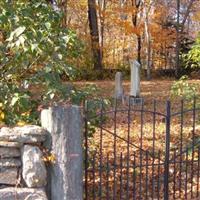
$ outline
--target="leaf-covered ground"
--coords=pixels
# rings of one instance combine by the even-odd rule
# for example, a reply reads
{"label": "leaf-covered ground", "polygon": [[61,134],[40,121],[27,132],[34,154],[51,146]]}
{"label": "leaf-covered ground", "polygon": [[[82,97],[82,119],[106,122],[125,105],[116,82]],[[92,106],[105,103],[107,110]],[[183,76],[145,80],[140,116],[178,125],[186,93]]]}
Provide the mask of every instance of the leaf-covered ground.
{"label": "leaf-covered ground", "polygon": [[[132,111],[128,113],[128,107],[126,103],[123,105],[119,105],[116,114],[113,112],[104,114],[103,129],[97,127],[93,136],[89,138],[89,181],[90,198],[95,197],[97,200],[100,196],[104,199],[112,199],[114,195],[119,199],[132,199],[135,194],[136,199],[143,199],[153,197],[154,199],[163,198],[163,177],[165,153],[166,122],[163,116],[158,114],[155,115],[149,112],[140,112],[141,105],[131,108],[138,109],[138,112]],[[191,199],[195,199],[200,184],[198,174],[199,167],[197,162],[191,162],[198,159],[198,147],[192,153],[191,147],[194,138],[197,143],[200,137],[200,111],[195,112],[195,119],[193,116],[194,112],[183,113],[183,119],[180,114],[171,118],[170,135],[170,157],[171,161],[170,166],[170,198],[173,199],[175,194],[176,199],[185,199],[187,194],[190,200],[192,190],[195,194]],[[142,81],[141,86],[141,96],[144,97],[144,110],[155,111],[166,114],[166,100],[170,98],[170,91],[173,81],[155,80],[157,81]],[[100,81],[95,83],[101,90],[102,97],[112,97],[114,89],[114,82],[108,81]],[[172,100],[171,107],[171,113],[181,112],[181,102],[179,97]],[[191,109],[193,105],[191,101],[183,103],[183,110]],[[128,95],[130,88],[129,82],[125,80],[124,84],[125,94]],[[182,152],[188,148],[188,158],[186,158],[186,152],[179,156],[182,147]],[[197,83],[200,87],[200,81],[191,81],[191,83]],[[156,107],[153,101],[153,99],[156,99]],[[185,161],[180,166],[181,159]],[[109,106],[108,111],[114,108]],[[100,121],[100,115],[96,118]],[[113,194],[114,189],[117,193]],[[85,83],[77,83],[81,85]],[[158,165],[160,161],[161,165]]]}
{"label": "leaf-covered ground", "polygon": [[[176,81],[172,80],[168,79],[169,80],[164,80],[160,79],[162,80],[143,81],[141,81],[141,95],[142,97],[150,99],[155,98],[159,100],[159,99],[168,98],[170,94],[170,89],[173,84]],[[76,82],[75,84],[79,86],[83,86],[86,84],[96,84],[99,89],[100,87],[102,96],[106,97],[111,96],[113,96],[114,91],[115,83],[114,81],[92,81],[94,82],[86,81],[82,81],[80,82]],[[130,81],[126,81],[123,81],[123,86],[126,94],[128,95],[130,90]],[[199,85],[199,91],[200,89],[200,80],[190,80],[189,83],[194,83],[198,85]]]}

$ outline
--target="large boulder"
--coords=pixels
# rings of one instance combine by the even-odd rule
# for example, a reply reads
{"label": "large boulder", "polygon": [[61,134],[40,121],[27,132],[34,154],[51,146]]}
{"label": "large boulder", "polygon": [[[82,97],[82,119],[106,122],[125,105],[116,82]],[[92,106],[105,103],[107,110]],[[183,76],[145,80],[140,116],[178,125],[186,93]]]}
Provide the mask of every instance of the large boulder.
{"label": "large boulder", "polygon": [[10,158],[15,157],[20,157],[20,152],[19,148],[4,147],[0,147],[0,158],[8,158],[12,157]]}
{"label": "large boulder", "polygon": [[0,158],[0,169],[3,167],[9,167],[7,168],[14,167],[21,167],[21,160],[18,158]]}
{"label": "large boulder", "polygon": [[18,169],[16,168],[5,168],[1,167],[0,170],[0,185],[5,185],[3,184],[10,185],[15,185],[17,184],[18,176]]}
{"label": "large boulder", "polygon": [[25,188],[21,188],[9,187],[8,188],[0,189],[0,199],[3,200],[48,200],[44,190],[42,189]]}
{"label": "large boulder", "polygon": [[44,161],[43,162],[43,157],[42,153],[38,147],[37,146],[25,145],[22,150],[22,176],[25,182],[28,187],[34,187],[36,188],[45,186],[47,181],[47,173]]}
{"label": "large boulder", "polygon": [[18,142],[21,143],[33,143],[44,142],[48,133],[47,132],[44,128],[38,126],[32,125],[26,125],[28,126],[10,128],[9,127],[5,127],[1,128],[0,133],[0,141]]}
{"label": "large boulder", "polygon": [[[17,148],[21,147],[21,143],[17,142],[12,142],[4,141],[0,141],[0,147],[12,147]],[[1,130],[0,132],[1,134]]]}

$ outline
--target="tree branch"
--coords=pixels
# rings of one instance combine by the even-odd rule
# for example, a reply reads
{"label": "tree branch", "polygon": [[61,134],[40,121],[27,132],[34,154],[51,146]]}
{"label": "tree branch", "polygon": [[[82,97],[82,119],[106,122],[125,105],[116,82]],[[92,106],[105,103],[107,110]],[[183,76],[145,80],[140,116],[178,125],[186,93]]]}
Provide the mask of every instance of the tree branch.
{"label": "tree branch", "polygon": [[194,0],[192,0],[190,1],[185,14],[183,20],[181,24],[181,32],[183,32],[184,26],[185,23],[190,13],[190,11],[194,2],[196,1]]}

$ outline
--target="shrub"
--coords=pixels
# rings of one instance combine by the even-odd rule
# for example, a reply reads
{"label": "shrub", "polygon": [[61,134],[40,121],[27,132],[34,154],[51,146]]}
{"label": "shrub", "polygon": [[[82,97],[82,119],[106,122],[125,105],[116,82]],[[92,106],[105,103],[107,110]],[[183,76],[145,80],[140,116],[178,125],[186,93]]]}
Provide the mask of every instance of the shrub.
{"label": "shrub", "polygon": [[196,97],[197,93],[197,85],[195,84],[189,83],[188,78],[187,76],[182,76],[178,81],[174,82],[174,83],[171,88],[171,96],[172,98],[181,97],[183,99],[185,99],[189,101],[192,101],[195,95]]}
{"label": "shrub", "polygon": [[51,104],[55,101],[71,101],[78,103],[86,96],[90,93],[87,89],[83,94],[82,91],[74,88],[62,83],[61,75],[65,74],[72,79],[75,77],[75,70],[69,63],[69,59],[74,59],[82,52],[82,42],[77,38],[75,33],[71,30],[61,26],[63,14],[59,11],[54,11],[52,7],[43,0],[25,1],[22,0],[14,1],[5,0],[0,2],[0,67],[1,71],[0,78],[0,121],[7,124],[39,123],[38,118],[39,111],[42,106]]}

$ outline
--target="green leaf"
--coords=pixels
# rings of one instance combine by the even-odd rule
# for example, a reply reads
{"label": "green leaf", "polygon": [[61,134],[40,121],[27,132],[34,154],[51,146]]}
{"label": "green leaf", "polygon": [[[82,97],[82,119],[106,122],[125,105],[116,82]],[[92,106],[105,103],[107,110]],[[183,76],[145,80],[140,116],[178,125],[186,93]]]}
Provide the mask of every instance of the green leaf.
{"label": "green leaf", "polygon": [[58,54],[58,57],[61,61],[63,57],[62,54]]}
{"label": "green leaf", "polygon": [[18,94],[14,94],[16,95],[12,98],[11,102],[11,106],[14,106],[17,102],[19,99],[19,98]]}
{"label": "green leaf", "polygon": [[51,28],[51,26],[50,22],[46,22],[45,25],[46,28],[49,29]]}
{"label": "green leaf", "polygon": [[20,45],[21,44],[24,48],[24,45],[25,39],[23,35],[22,34],[19,38]]}
{"label": "green leaf", "polygon": [[[79,102],[91,92],[78,91],[74,94],[70,93],[71,89],[66,89],[61,81],[61,75],[66,74],[71,77],[73,77],[75,73],[70,66],[69,61],[79,55],[83,46],[80,43],[74,32],[61,26],[63,15],[55,12],[49,4],[45,0],[23,1],[25,0],[14,1],[11,5],[8,0],[0,1],[0,29],[6,37],[6,41],[1,42],[0,49],[0,61],[4,69],[1,73],[0,86],[0,101],[5,105],[6,123],[9,124],[14,124],[23,118],[21,114],[27,111],[31,114],[27,117],[27,121],[35,123],[35,120],[38,119],[37,107],[45,103],[48,105],[54,96],[62,101],[63,101],[70,97]],[[30,97],[35,95],[31,89],[29,92],[29,88],[39,88],[40,92],[36,99]]]}
{"label": "green leaf", "polygon": [[24,26],[20,26],[22,27],[18,27],[14,32],[15,36],[17,37],[21,35],[26,29],[26,27]]}
{"label": "green leaf", "polygon": [[31,44],[31,51],[33,52],[38,46],[38,44]]}

